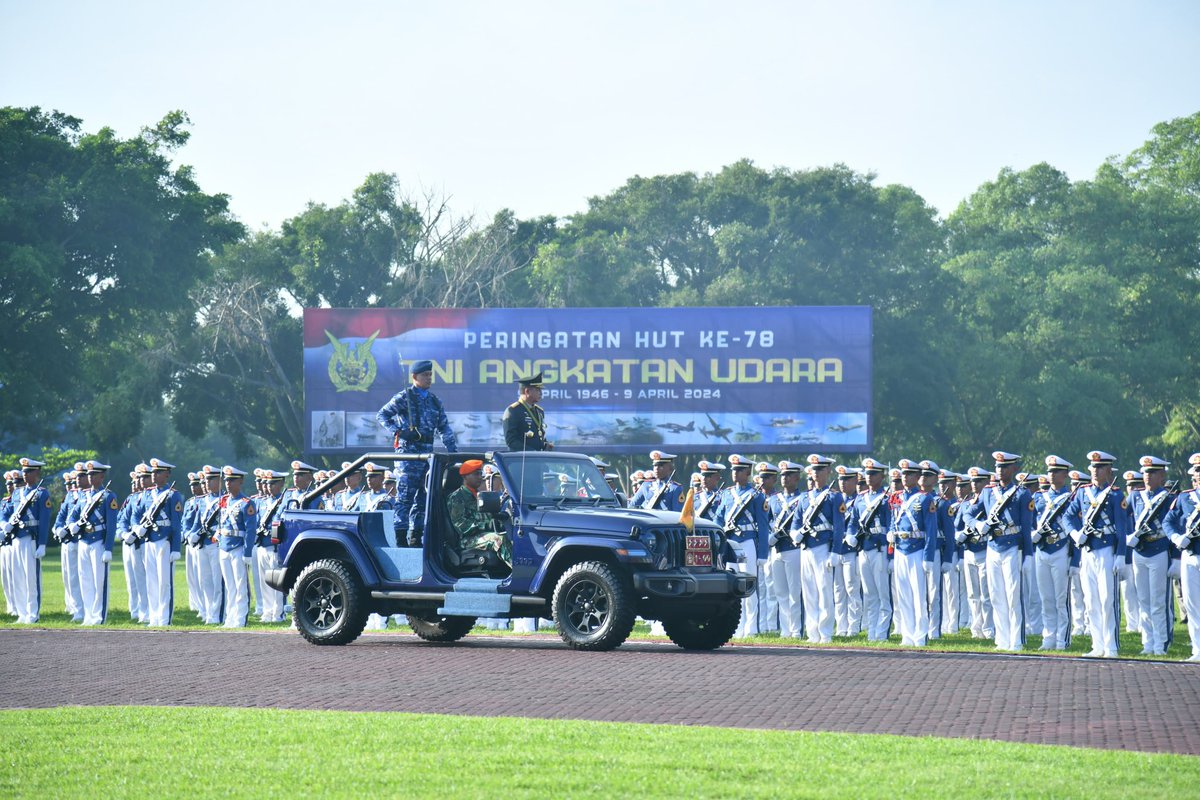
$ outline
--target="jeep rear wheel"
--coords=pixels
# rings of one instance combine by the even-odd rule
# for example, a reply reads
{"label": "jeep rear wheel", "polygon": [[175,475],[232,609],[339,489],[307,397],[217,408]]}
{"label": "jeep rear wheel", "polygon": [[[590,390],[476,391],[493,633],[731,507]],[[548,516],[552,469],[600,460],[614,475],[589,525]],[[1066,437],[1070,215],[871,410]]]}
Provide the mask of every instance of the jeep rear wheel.
{"label": "jeep rear wheel", "polygon": [[577,564],[565,571],[557,583],[552,600],[552,613],[562,639],[572,648],[584,650],[611,650],[621,645],[630,635],[636,616],[632,592],[628,582],[617,575],[604,562],[592,561]]}
{"label": "jeep rear wheel", "polygon": [[432,642],[452,642],[463,638],[474,626],[476,621],[475,617],[449,616],[443,616],[432,614],[419,616],[409,612],[408,619],[410,626],[417,635],[424,640]]}
{"label": "jeep rear wheel", "polygon": [[675,644],[686,650],[714,650],[727,643],[735,631],[741,619],[741,600],[735,600],[724,605],[707,617],[692,617],[665,619],[662,621],[665,632]]}
{"label": "jeep rear wheel", "polygon": [[368,613],[361,583],[351,567],[344,562],[334,559],[322,559],[309,564],[301,573],[295,585],[294,618],[298,631],[308,642],[319,645],[344,645],[356,639],[364,629]]}

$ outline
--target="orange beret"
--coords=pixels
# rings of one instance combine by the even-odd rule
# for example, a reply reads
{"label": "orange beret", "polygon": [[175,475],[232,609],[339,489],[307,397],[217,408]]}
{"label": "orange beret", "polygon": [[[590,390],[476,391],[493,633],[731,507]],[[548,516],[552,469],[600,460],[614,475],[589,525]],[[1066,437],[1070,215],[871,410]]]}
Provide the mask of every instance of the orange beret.
{"label": "orange beret", "polygon": [[460,476],[465,476],[483,468],[483,460],[474,459],[465,461],[460,467],[459,472]]}

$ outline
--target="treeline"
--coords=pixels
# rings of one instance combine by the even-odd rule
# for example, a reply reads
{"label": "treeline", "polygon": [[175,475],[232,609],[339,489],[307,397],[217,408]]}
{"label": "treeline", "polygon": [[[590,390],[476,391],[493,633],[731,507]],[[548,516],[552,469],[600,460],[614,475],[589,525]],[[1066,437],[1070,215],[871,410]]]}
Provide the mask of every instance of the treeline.
{"label": "treeline", "polygon": [[393,175],[373,174],[337,207],[311,203],[275,231],[250,232],[229,213],[227,195],[204,193],[188,168],[172,164],[188,137],[186,115],[178,111],[127,141],[107,129],[85,134],[80,120],[63,114],[11,107],[0,110],[0,300],[5,328],[0,363],[0,449],[16,452],[47,441],[108,452],[127,448],[151,415],[166,410],[182,435],[198,439],[217,426],[239,454],[300,451],[303,431],[300,307],[698,306],[864,304],[875,308],[876,451],[882,458],[927,457],[958,466],[981,462],[993,448],[1077,458],[1092,446],[1120,454],[1127,463],[1146,450],[1177,461],[1200,446],[1200,114],[1159,124],[1141,147],[1099,166],[1093,179],[1073,182],[1049,164],[999,173],[943,219],[914,191],[840,165],[810,170],[764,169],[744,160],[714,173],[635,177],[573,217],[521,219],[506,211],[485,222],[458,217],[440,197],[406,195]]}

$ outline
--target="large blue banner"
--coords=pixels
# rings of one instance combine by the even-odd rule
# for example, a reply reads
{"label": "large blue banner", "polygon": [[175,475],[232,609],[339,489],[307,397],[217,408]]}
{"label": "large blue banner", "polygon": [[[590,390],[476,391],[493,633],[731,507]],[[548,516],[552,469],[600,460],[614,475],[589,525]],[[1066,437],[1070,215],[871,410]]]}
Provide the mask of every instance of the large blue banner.
{"label": "large blue banner", "polygon": [[375,421],[376,411],[409,382],[408,365],[423,358],[434,361],[434,383],[463,449],[502,449],[501,415],[517,395],[517,379],[541,371],[549,437],[556,447],[599,453],[643,453],[654,446],[674,452],[718,452],[737,448],[752,452],[865,451],[872,448],[872,320],[870,307],[498,309],[305,309],[305,398],[308,452],[359,451],[390,447],[390,436]]}

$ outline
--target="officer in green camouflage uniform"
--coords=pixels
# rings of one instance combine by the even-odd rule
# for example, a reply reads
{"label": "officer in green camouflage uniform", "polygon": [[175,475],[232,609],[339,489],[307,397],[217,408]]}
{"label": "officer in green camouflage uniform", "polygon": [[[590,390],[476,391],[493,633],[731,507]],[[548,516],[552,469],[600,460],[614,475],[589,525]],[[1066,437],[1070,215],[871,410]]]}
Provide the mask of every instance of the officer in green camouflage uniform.
{"label": "officer in green camouflage uniform", "polygon": [[492,549],[511,567],[511,543],[506,533],[497,530],[496,520],[478,509],[477,494],[483,482],[483,461],[476,459],[465,461],[459,470],[464,484],[447,497],[447,506],[450,519],[457,537],[457,542],[451,540],[451,545],[459,553],[474,549]]}

